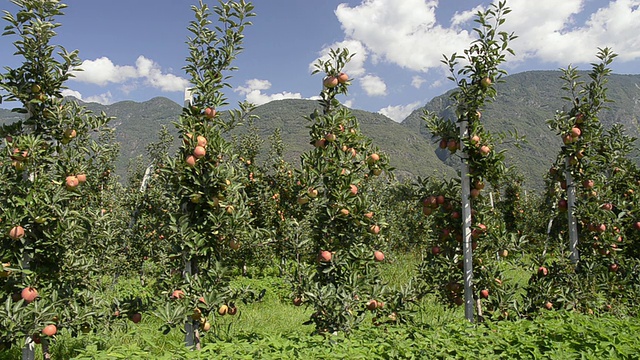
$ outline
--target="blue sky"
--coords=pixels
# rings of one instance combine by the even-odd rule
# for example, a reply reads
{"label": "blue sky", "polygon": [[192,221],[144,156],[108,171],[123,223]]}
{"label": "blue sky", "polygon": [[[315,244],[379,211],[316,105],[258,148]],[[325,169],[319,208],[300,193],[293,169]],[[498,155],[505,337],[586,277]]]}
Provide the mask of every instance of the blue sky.
{"label": "blue sky", "polygon": [[[440,62],[442,55],[462,51],[472,40],[473,15],[491,2],[486,0],[254,0],[256,16],[246,31],[245,50],[235,63],[239,68],[231,81],[233,88],[225,91],[232,104],[245,99],[258,104],[281,98],[313,98],[320,91],[321,75],[311,76],[311,65],[331,47],[347,47],[357,55],[346,70],[353,79],[349,95],[340,100],[352,107],[382,113],[399,122],[412,111],[453,86]],[[85,70],[67,84],[69,95],[106,104],[124,100],[145,101],[157,96],[165,96],[181,104],[188,81],[183,69],[187,55],[187,26],[193,15],[190,7],[197,0],[67,0],[65,14],[56,20],[62,24],[54,41],[69,50],[78,49]],[[504,68],[510,73],[532,70],[564,68],[571,64],[587,71],[595,60],[596,48],[608,46],[620,55],[612,66],[615,73],[640,73],[640,0],[537,0],[508,0],[507,4],[513,11],[507,17],[504,29],[520,36],[512,44],[517,56],[509,58]],[[15,67],[20,59],[11,55],[13,37],[0,37],[0,65]],[[15,13],[16,8],[7,1],[2,9]],[[211,7],[218,1],[206,0]]]}

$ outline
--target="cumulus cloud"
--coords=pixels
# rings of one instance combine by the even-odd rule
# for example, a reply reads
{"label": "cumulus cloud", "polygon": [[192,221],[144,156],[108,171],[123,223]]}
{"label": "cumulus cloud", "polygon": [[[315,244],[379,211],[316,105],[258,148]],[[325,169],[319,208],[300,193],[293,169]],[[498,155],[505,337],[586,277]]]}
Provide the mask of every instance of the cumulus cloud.
{"label": "cumulus cloud", "polygon": [[[640,45],[635,34],[640,33],[640,0],[615,0],[594,2],[589,0],[560,1],[555,0],[510,0],[508,4],[512,11],[507,17],[502,30],[514,33],[519,37],[510,44],[517,56],[508,60],[515,63],[531,58],[560,65],[593,62],[598,48],[609,47],[619,54],[618,61],[628,61],[640,58]],[[483,10],[482,5],[456,12],[446,24],[436,18],[437,6],[444,1],[434,0],[363,0],[357,5],[339,4],[335,13],[344,31],[345,41],[362,47],[365,60],[384,61],[415,71],[425,72],[433,68],[442,68],[441,56],[463,52],[475,38],[475,34],[468,29],[477,25],[473,21],[477,12]],[[363,74],[367,63],[363,62],[360,67]]]}
{"label": "cumulus cloud", "polygon": [[83,101],[88,102],[94,102],[99,103],[103,105],[108,105],[113,103],[113,97],[110,91],[106,91],[108,92],[102,94],[90,96],[83,100]]}
{"label": "cumulus cloud", "polygon": [[387,94],[387,88],[385,82],[379,77],[371,74],[363,76],[360,80],[360,84],[363,90],[370,96],[383,96]]}
{"label": "cumulus cloud", "polygon": [[332,44],[322,49],[319,53],[319,58],[309,64],[309,68],[310,72],[316,70],[315,63],[316,65],[318,59],[325,61],[329,60],[329,54],[331,49],[335,50],[339,48],[343,49],[345,48],[349,50],[349,53],[354,55],[352,59],[347,63],[343,71],[348,74],[350,78],[358,77],[364,75],[366,71],[364,65],[367,58],[367,51],[364,45],[359,41],[351,39],[348,39],[343,41]]}
{"label": "cumulus cloud", "polygon": [[107,57],[101,57],[94,60],[85,60],[80,67],[81,71],[74,71],[75,80],[81,82],[95,84],[101,86],[105,86],[111,83],[119,84],[123,84],[123,88],[130,89],[134,86],[128,82],[141,80],[143,84],[159,89],[165,92],[170,92],[183,91],[189,84],[187,80],[173,74],[163,73],[159,64],[154,61],[143,56],[139,56],[136,61],[135,66],[127,65],[116,65]]}
{"label": "cumulus cloud", "polygon": [[73,90],[67,89],[63,89],[61,92],[62,96],[66,97],[68,96],[73,97],[77,99],[82,100],[82,95],[80,92]]}
{"label": "cumulus cloud", "polygon": [[346,4],[340,4],[336,9],[335,13],[342,26],[347,39],[361,42],[373,57],[396,64],[402,67],[418,71],[425,71],[430,68],[442,66],[441,61],[442,55],[460,51],[472,40],[468,31],[459,29],[455,26],[450,28],[445,27],[436,22],[436,9],[439,1],[411,0],[367,0],[356,6],[352,7]]}
{"label": "cumulus cloud", "polygon": [[283,92],[274,94],[265,94],[263,91],[270,89],[272,85],[268,80],[255,79],[251,79],[246,81],[244,86],[239,86],[233,91],[245,96],[245,100],[256,105],[261,105],[274,100],[291,99],[301,99],[302,97],[300,93]]}
{"label": "cumulus cloud", "polygon": [[397,122],[401,122],[411,113],[422,105],[421,102],[417,101],[406,105],[390,106],[384,108],[378,111],[380,113],[384,115]]}
{"label": "cumulus cloud", "polygon": [[420,76],[416,76],[418,75],[412,77],[411,85],[418,90],[426,80]]}
{"label": "cumulus cloud", "polygon": [[[504,26],[520,37],[512,43],[518,57],[527,58],[535,57],[543,61],[564,64],[577,62],[584,63],[594,61],[597,48],[611,47],[619,56],[620,61],[640,59],[640,49],[636,36],[629,36],[640,32],[640,0],[614,0],[606,2],[606,6],[601,7],[591,14],[584,14],[588,0],[558,2],[553,0],[542,0],[534,2],[523,0],[513,0],[508,3],[513,10]],[[579,17],[587,17],[582,23],[578,22]]]}

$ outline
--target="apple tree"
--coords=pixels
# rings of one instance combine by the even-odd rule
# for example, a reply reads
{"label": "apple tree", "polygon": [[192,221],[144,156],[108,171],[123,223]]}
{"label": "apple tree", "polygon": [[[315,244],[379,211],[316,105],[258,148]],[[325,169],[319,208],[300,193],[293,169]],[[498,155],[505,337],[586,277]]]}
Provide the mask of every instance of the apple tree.
{"label": "apple tree", "polygon": [[108,311],[108,305],[91,295],[91,284],[86,281],[91,268],[99,271],[102,254],[86,242],[95,244],[93,236],[100,231],[92,227],[100,216],[102,176],[113,163],[118,147],[107,144],[114,130],[107,128],[110,118],[103,114],[94,114],[72,101],[64,101],[62,93],[66,82],[81,63],[77,51],[70,52],[52,41],[60,24],[55,22],[55,18],[62,15],[66,6],[56,0],[13,0],[17,12],[5,10],[3,20],[7,23],[3,36],[14,36],[14,55],[23,61],[17,68],[5,67],[0,87],[4,101],[17,106],[12,110],[25,118],[2,127],[0,131],[3,141],[0,147],[3,158],[0,162],[0,199],[3,205],[0,211],[1,246],[0,255],[3,265],[0,281],[0,315],[3,331],[0,335],[0,342],[15,344],[27,338],[25,351],[33,352],[33,341],[41,341],[44,346],[61,330],[77,334],[84,325],[93,323]]}

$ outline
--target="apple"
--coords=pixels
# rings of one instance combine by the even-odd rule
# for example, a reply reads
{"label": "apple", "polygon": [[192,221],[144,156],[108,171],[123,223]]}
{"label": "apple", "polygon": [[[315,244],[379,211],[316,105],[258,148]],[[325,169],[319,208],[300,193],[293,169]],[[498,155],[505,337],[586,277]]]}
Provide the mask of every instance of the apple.
{"label": "apple", "polygon": [[378,176],[382,173],[382,169],[378,168],[376,168],[372,170],[372,172],[374,176]]}
{"label": "apple", "polygon": [[324,148],[326,145],[326,141],[323,137],[323,139],[319,139],[315,141],[314,146],[317,148]]}
{"label": "apple", "polygon": [[548,269],[546,267],[542,266],[541,265],[538,269],[538,275],[541,276],[547,276],[548,274]]}
{"label": "apple", "polygon": [[461,216],[459,212],[455,211],[453,213],[452,211],[451,218],[454,219],[460,219]]}
{"label": "apple", "polygon": [[206,147],[208,142],[206,138],[203,136],[197,136],[197,145],[202,147]]}
{"label": "apple", "polygon": [[563,211],[566,211],[568,208],[568,204],[567,200],[563,199],[560,199],[558,203],[558,208]]}
{"label": "apple", "polygon": [[45,326],[42,331],[42,334],[46,336],[54,336],[57,332],[57,328],[55,325],[51,324],[46,326]]}
{"label": "apple", "polygon": [[206,149],[202,146],[197,145],[193,151],[193,156],[198,159],[199,159],[205,156],[206,154]]}
{"label": "apple", "polygon": [[552,310],[553,308],[553,303],[552,303],[548,301],[544,304],[544,307],[548,310]]}
{"label": "apple", "polygon": [[580,136],[581,134],[581,130],[577,127],[573,127],[570,132],[571,135],[574,139]]}
{"label": "apple", "polygon": [[223,304],[223,305],[220,306],[218,310],[218,314],[222,316],[226,315],[228,312],[229,308],[228,306]]}
{"label": "apple", "polygon": [[372,164],[380,160],[380,156],[378,154],[374,153],[372,153],[368,158],[368,163],[371,164]]}
{"label": "apple", "polygon": [[440,247],[436,246],[433,246],[431,249],[431,253],[434,255],[439,255],[441,251]]}
{"label": "apple", "polygon": [[580,113],[578,113],[577,115],[576,113],[575,120],[576,124],[580,124],[584,122],[584,114]]}
{"label": "apple", "polygon": [[238,310],[237,307],[233,306],[231,307],[229,307],[227,314],[231,316],[232,316],[236,315]]}
{"label": "apple", "polygon": [[171,298],[174,299],[180,299],[184,297],[184,293],[183,291],[178,289],[179,290],[174,290],[171,295]]}
{"label": "apple", "polygon": [[321,262],[326,263],[330,262],[332,258],[332,254],[331,252],[326,250],[323,250],[319,252],[318,257],[318,261]]}
{"label": "apple", "polygon": [[450,139],[447,143],[447,147],[449,151],[453,153],[456,152],[459,146],[457,141],[454,139]]}
{"label": "apple", "polygon": [[436,198],[436,203],[439,205],[443,205],[445,203],[446,199],[443,195],[438,195]]}
{"label": "apple", "polygon": [[480,190],[475,188],[474,188],[470,190],[470,194],[471,198],[477,198],[480,194]]}
{"label": "apple", "polygon": [[323,81],[323,85],[327,88],[334,88],[338,85],[339,81],[337,77],[335,76],[326,76]]}
{"label": "apple", "polygon": [[142,315],[141,314],[136,312],[137,313],[132,314],[130,318],[132,322],[136,324],[140,322],[142,317]]}
{"label": "apple", "polygon": [[339,211],[340,213],[340,214],[344,216],[348,216],[350,213],[349,209],[343,208]]}
{"label": "apple", "polygon": [[594,181],[589,179],[590,180],[587,180],[583,181],[583,186],[587,189],[591,189],[593,188],[595,184]]}
{"label": "apple", "polygon": [[41,92],[41,86],[39,84],[33,83],[31,87],[31,91],[33,94],[37,94]]}
{"label": "apple", "polygon": [[437,198],[434,196],[429,196],[423,200],[423,205],[426,206],[433,208],[437,207]]}
{"label": "apple", "polygon": [[504,249],[503,249],[498,252],[498,253],[500,257],[505,258],[508,256],[508,250]]}
{"label": "apple", "polygon": [[239,249],[241,244],[237,241],[234,239],[232,239],[229,243],[230,248],[234,250],[238,250]]}
{"label": "apple", "polygon": [[204,111],[205,116],[210,119],[215,117],[216,113],[216,110],[213,108],[207,107]]}
{"label": "apple", "polygon": [[480,141],[480,137],[478,135],[474,135],[470,138],[470,142],[475,145],[479,145]]}
{"label": "apple", "polygon": [[638,221],[633,224],[633,225],[636,230],[640,230],[640,221]]}
{"label": "apple", "polygon": [[66,129],[63,134],[64,138],[68,139],[72,139],[76,137],[77,135],[77,133],[75,129]]}
{"label": "apple", "polygon": [[378,302],[375,300],[370,300],[367,304],[367,309],[371,311],[376,310],[374,309],[378,308]]}
{"label": "apple", "polygon": [[356,196],[358,193],[358,187],[356,185],[352,184],[351,183],[349,193],[350,191],[350,196]]}
{"label": "apple", "polygon": [[489,154],[491,150],[489,146],[485,145],[482,145],[479,150],[481,154],[486,156],[487,155]]}
{"label": "apple", "polygon": [[202,330],[206,332],[210,330],[211,326],[211,324],[208,320],[206,321],[202,324]]}
{"label": "apple", "polygon": [[459,306],[462,306],[460,305],[464,304],[464,299],[461,297],[460,296],[456,296],[454,299],[454,303]]}
{"label": "apple", "polygon": [[439,148],[442,149],[446,149],[447,147],[448,141],[444,138],[440,140],[439,144]]}
{"label": "apple", "polygon": [[329,142],[333,142],[336,141],[336,135],[332,133],[329,133],[325,135],[325,140]]}
{"label": "apple", "polygon": [[475,188],[479,190],[481,190],[485,188],[485,186],[484,182],[483,182],[479,180],[474,183],[474,188]]}
{"label": "apple", "polygon": [[318,195],[318,190],[314,188],[309,188],[307,192],[308,196],[311,198],[316,198]]}
{"label": "apple", "polygon": [[487,88],[492,85],[492,79],[489,77],[483,77],[485,78],[481,79],[480,83],[482,87]]}
{"label": "apple", "polygon": [[79,184],[79,181],[77,177],[73,175],[69,175],[71,176],[67,176],[65,182],[67,190],[73,190],[77,188]]}
{"label": "apple", "polygon": [[365,217],[369,219],[372,219],[374,215],[374,213],[372,212],[368,212],[364,214]]}
{"label": "apple", "polygon": [[234,212],[234,207],[232,205],[228,205],[225,209],[226,213],[229,214],[233,214]]}
{"label": "apple", "polygon": [[36,299],[38,295],[38,291],[34,288],[29,286],[23,289],[20,294],[21,297],[25,302],[30,303]]}
{"label": "apple", "polygon": [[380,262],[384,261],[385,257],[384,253],[380,251],[375,251],[374,253],[374,257],[375,261]]}
{"label": "apple", "polygon": [[609,271],[612,272],[617,272],[619,269],[619,265],[615,263],[613,263],[609,265]]}
{"label": "apple", "polygon": [[602,233],[606,231],[606,225],[604,224],[600,224],[596,226],[595,230],[600,233]]}
{"label": "apple", "polygon": [[77,174],[76,177],[79,183],[80,184],[81,184],[85,183],[87,179],[86,174],[82,173],[83,174]]}
{"label": "apple", "polygon": [[489,290],[485,289],[484,289],[480,291],[480,297],[484,299],[487,299],[489,296]]}
{"label": "apple", "polygon": [[574,139],[571,134],[565,134],[564,136],[563,134],[562,140],[565,145],[567,145],[573,142]]}
{"label": "apple", "polygon": [[339,83],[341,84],[345,84],[349,79],[348,75],[345,73],[341,72],[337,77]]}
{"label": "apple", "polygon": [[371,225],[369,229],[369,232],[375,235],[379,234],[380,230],[380,227],[377,225]]}
{"label": "apple", "polygon": [[24,228],[22,226],[18,225],[19,226],[15,226],[10,230],[9,235],[9,237],[13,240],[17,240],[23,237],[25,234]]}
{"label": "apple", "polygon": [[193,168],[196,164],[196,160],[197,160],[195,156],[191,155],[189,155],[185,160],[186,163],[188,167]]}
{"label": "apple", "polygon": [[297,200],[298,204],[301,205],[307,204],[309,202],[309,198],[305,197],[299,197]]}
{"label": "apple", "polygon": [[303,301],[301,297],[297,297],[293,299],[293,305],[296,306],[301,306]]}
{"label": "apple", "polygon": [[605,203],[601,205],[601,208],[605,210],[610,211],[613,209],[613,204],[611,203]]}

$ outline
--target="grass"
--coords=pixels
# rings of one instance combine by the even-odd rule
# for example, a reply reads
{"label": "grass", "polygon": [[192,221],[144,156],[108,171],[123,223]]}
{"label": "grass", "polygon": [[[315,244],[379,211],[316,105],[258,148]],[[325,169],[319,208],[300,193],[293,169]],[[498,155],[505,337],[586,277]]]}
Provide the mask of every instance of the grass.
{"label": "grass", "polygon": [[[217,318],[213,329],[203,337],[201,352],[190,351],[184,347],[184,333],[175,328],[165,336],[160,331],[161,321],[148,313],[138,325],[124,319],[120,326],[107,331],[101,328],[75,338],[62,329],[51,347],[54,359],[201,359],[213,358],[236,359],[287,359],[294,358],[317,359],[347,358],[352,359],[437,358],[474,359],[480,357],[500,359],[560,359],[635,358],[635,345],[640,339],[640,326],[634,318],[599,317],[561,311],[544,312],[534,319],[471,324],[465,320],[463,307],[445,308],[432,297],[422,299],[412,325],[375,327],[368,321],[348,337],[341,334],[328,337],[313,335],[313,325],[303,325],[313,311],[309,308],[292,306],[289,286],[280,275],[267,273],[260,276],[234,278],[231,286],[244,287],[249,286],[258,291],[267,290],[260,302],[239,305],[238,316]],[[422,259],[418,253],[389,256],[384,264],[384,279],[394,287],[405,285],[415,276],[415,269]],[[517,259],[499,261],[498,265],[505,274],[517,283],[526,283],[531,270],[518,267]],[[21,358],[20,349],[0,352],[0,360]],[[130,288],[132,280],[123,278],[124,289]],[[36,358],[42,358],[39,345]]]}

